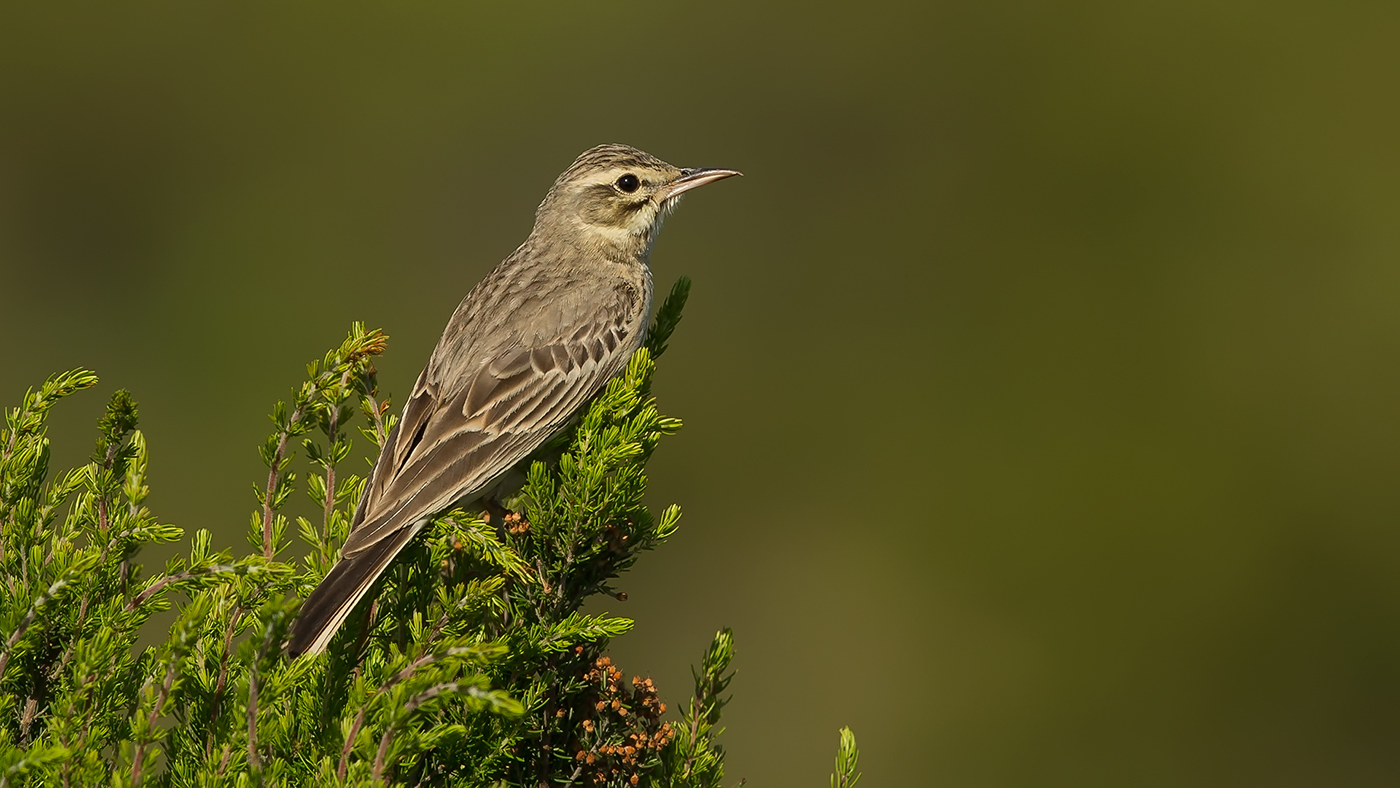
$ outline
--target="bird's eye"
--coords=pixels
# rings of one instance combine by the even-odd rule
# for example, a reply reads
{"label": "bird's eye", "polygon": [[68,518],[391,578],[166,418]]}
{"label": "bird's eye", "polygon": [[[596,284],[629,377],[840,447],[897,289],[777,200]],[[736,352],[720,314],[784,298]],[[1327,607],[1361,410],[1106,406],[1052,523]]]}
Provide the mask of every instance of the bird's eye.
{"label": "bird's eye", "polygon": [[634,193],[640,186],[640,182],[637,176],[629,173],[621,176],[617,179],[616,186],[625,193]]}

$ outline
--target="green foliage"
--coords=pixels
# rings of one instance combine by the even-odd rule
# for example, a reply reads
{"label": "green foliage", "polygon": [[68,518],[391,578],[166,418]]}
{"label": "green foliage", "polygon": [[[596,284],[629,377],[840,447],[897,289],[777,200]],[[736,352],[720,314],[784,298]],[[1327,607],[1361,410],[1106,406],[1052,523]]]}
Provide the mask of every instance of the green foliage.
{"label": "green foliage", "polygon": [[[184,539],[181,528],[159,522],[145,506],[148,451],[133,398],[119,390],[99,422],[96,450],[88,465],[51,477],[44,418],[58,400],[95,384],[97,377],[84,369],[54,376],[7,414],[0,446],[0,786],[504,785],[719,786],[724,753],[715,742],[733,651],[731,633],[721,630],[695,674],[695,696],[676,722],[663,721],[666,709],[650,679],[625,677],[603,652],[610,640],[632,629],[630,619],[579,612],[585,599],[615,592],[610,581],[677,531],[680,511],[673,505],[654,517],[644,504],[646,461],[661,439],[682,425],[658,412],[649,390],[655,363],[678,320],[690,283],[682,279],[660,309],[647,346],[526,473],[527,483],[505,516],[456,509],[439,517],[399,558],[321,656],[287,659],[282,645],[299,603],[333,565],[366,482],[342,467],[355,454],[350,428],[358,415],[371,459],[394,424],[387,400],[380,399],[373,360],[386,347],[384,334],[355,325],[342,345],[308,367],[308,380],[272,410],[273,433],[259,451],[269,473],[253,487],[257,505],[249,520],[250,556],[214,549],[210,532],[193,532],[186,553],[148,577],[134,559],[143,545]],[[312,516],[291,516],[297,446],[303,450]],[[152,614],[174,608],[175,620],[162,643],[136,648]],[[291,522],[304,546],[300,557],[289,557]]]}
{"label": "green foliage", "polygon": [[854,788],[860,778],[860,774],[857,770],[857,766],[859,754],[854,735],[848,727],[843,727],[840,732],[840,738],[837,757],[835,763],[835,771],[831,779],[831,788]]}
{"label": "green foliage", "polygon": [[722,696],[733,677],[728,668],[733,656],[732,632],[726,627],[717,633],[698,670],[692,670],[695,685],[694,696],[685,710],[678,728],[675,742],[666,751],[662,768],[655,783],[662,786],[694,786],[698,788],[719,788],[723,777],[723,750],[713,742],[724,730],[718,727],[722,707],[730,701]]}

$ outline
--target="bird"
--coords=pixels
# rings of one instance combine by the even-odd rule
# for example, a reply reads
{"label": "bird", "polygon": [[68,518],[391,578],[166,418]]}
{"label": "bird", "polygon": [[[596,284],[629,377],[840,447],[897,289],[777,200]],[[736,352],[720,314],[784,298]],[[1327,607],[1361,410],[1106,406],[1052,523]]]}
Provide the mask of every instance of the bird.
{"label": "bird", "polygon": [[323,653],[347,617],[399,554],[433,517],[454,506],[489,505],[518,468],[578,414],[643,344],[654,294],[649,258],[663,221],[687,191],[742,173],[724,168],[679,168],[641,150],[622,144],[603,144],[585,151],[555,180],[536,210],[533,227],[527,238],[468,293],[456,308],[376,459],[336,563],[303,603],[289,633],[286,649],[292,655]]}

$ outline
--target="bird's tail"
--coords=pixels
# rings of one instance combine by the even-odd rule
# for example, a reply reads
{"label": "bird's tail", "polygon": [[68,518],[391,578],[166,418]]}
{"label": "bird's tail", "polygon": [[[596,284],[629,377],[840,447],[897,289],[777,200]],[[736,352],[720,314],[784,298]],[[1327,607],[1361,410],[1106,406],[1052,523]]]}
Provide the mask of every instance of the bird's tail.
{"label": "bird's tail", "polygon": [[306,600],[291,628],[287,649],[292,656],[308,653],[314,655],[323,652],[347,617],[405,545],[424,525],[418,522],[382,539],[351,558],[342,558],[331,570]]}

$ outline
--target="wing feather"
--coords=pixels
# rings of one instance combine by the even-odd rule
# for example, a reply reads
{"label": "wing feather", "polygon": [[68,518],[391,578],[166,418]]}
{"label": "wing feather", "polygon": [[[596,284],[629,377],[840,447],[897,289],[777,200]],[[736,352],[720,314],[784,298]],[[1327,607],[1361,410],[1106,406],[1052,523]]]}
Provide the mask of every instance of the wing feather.
{"label": "wing feather", "polygon": [[[486,363],[448,399],[441,401],[427,371],[421,377],[397,431],[392,471],[386,474],[384,455],[376,465],[371,487],[376,497],[365,506],[342,550],[343,558],[354,557],[393,533],[481,492],[500,475],[529,456],[569,421],[576,410],[597,392],[622,366],[630,354],[613,326],[598,321],[590,331],[576,332],[566,340],[539,347],[511,349]],[[611,336],[617,350],[610,351],[603,336]]]}

